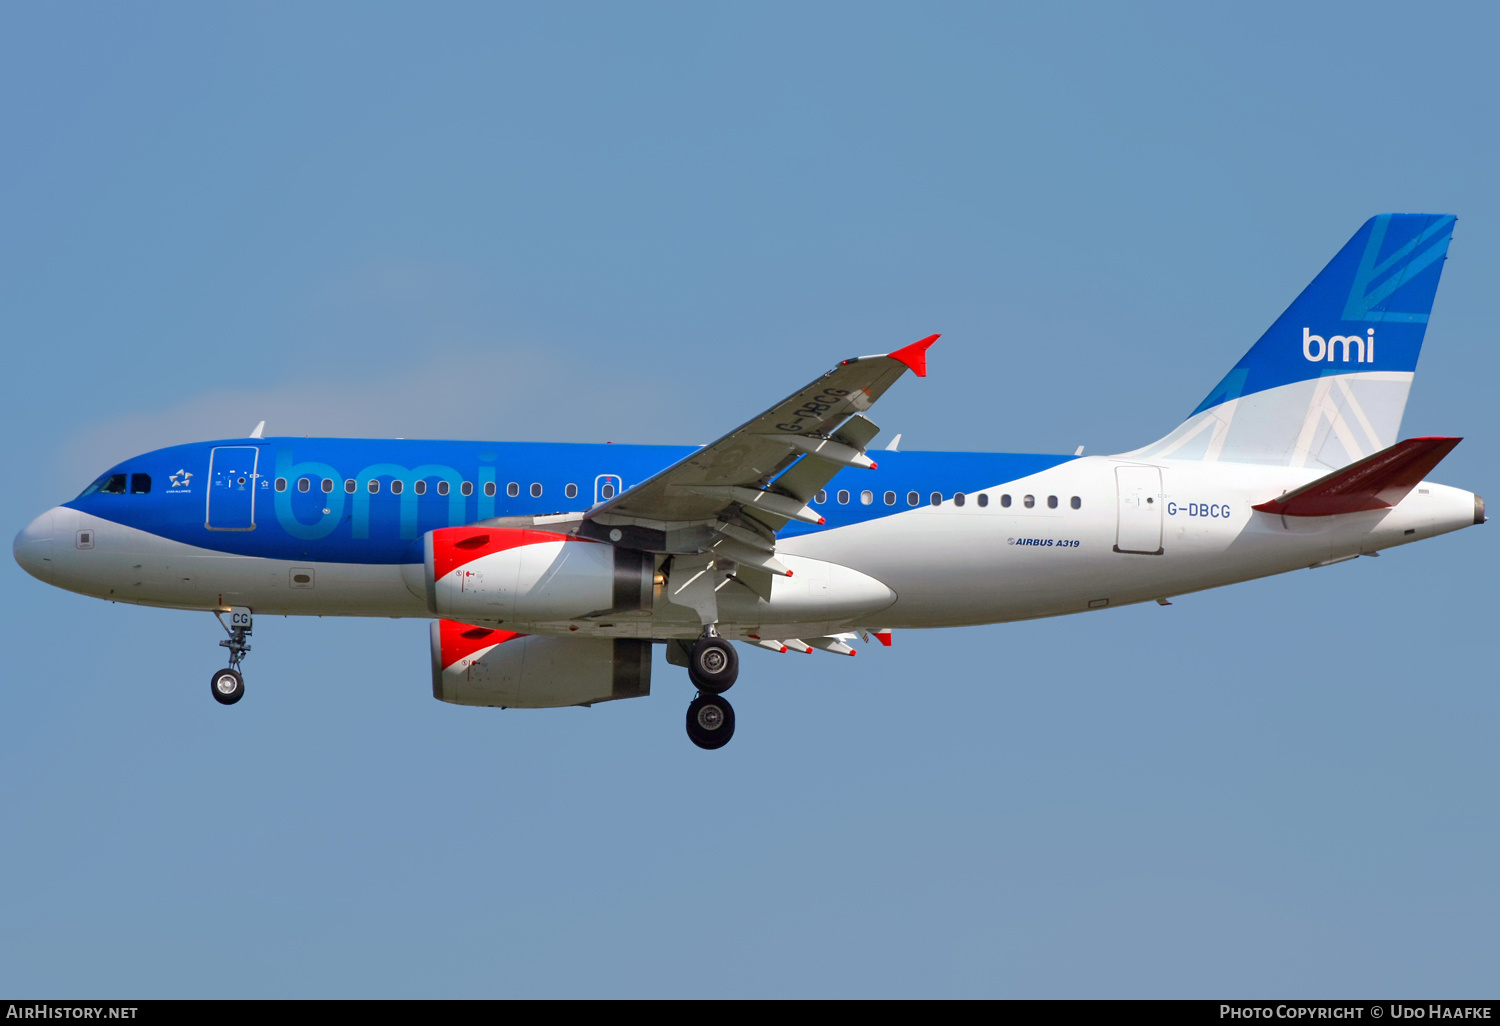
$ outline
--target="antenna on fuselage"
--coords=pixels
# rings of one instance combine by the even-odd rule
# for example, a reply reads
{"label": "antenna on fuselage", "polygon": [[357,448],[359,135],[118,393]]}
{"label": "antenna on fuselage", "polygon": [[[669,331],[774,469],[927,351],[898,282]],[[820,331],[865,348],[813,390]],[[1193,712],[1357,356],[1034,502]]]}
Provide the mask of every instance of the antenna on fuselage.
{"label": "antenna on fuselage", "polygon": [[248,437],[258,439],[263,437],[263,432],[266,422],[262,419],[250,433]]}

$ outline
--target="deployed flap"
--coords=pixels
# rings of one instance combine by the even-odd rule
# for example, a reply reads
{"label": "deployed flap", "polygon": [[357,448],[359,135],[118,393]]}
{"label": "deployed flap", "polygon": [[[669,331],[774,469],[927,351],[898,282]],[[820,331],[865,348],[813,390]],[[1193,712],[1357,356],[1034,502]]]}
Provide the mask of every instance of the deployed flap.
{"label": "deployed flap", "polygon": [[1289,516],[1323,516],[1388,508],[1397,504],[1463,439],[1454,437],[1420,437],[1402,441],[1281,497],[1253,506],[1258,511]]}
{"label": "deployed flap", "polygon": [[[868,409],[908,368],[925,377],[926,351],[939,336],[932,335],[893,353],[847,360],[747,423],[654,476],[588,512],[587,518],[605,523],[645,522],[663,524],[711,521],[737,505],[775,531],[791,519],[816,518],[803,508],[818,488],[844,466],[857,462],[855,451],[872,436],[868,422],[851,424],[847,435],[836,434],[849,418]],[[817,463],[818,473],[798,473],[776,478],[799,459]],[[825,456],[819,456],[817,443],[831,440]],[[751,491],[766,493],[759,500]]]}

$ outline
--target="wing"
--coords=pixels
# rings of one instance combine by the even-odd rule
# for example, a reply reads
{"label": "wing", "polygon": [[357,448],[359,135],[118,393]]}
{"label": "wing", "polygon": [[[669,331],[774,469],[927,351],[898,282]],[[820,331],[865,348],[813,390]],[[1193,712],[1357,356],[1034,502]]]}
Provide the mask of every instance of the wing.
{"label": "wing", "polygon": [[843,466],[875,467],[863,450],[879,429],[862,415],[907,370],[926,376],[926,352],[939,336],[934,334],[895,352],[847,360],[751,420],[661,472],[587,512],[582,533],[653,551],[704,551],[708,544],[691,539],[708,538],[721,554],[783,572],[754,554],[774,551],[774,533],[793,519],[820,524],[823,519],[806,504]]}

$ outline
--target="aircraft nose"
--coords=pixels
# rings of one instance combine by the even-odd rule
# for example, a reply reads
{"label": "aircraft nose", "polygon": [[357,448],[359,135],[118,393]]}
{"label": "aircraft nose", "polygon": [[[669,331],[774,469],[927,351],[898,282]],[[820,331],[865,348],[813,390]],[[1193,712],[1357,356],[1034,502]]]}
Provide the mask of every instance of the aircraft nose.
{"label": "aircraft nose", "polygon": [[17,563],[31,575],[49,583],[54,567],[54,536],[58,510],[54,508],[39,516],[18,533],[13,543],[13,554]]}

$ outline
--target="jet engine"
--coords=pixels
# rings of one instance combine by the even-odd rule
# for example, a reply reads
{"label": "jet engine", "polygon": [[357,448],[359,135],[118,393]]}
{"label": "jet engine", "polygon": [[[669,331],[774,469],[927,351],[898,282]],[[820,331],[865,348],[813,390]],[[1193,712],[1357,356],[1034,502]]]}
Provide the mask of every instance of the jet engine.
{"label": "jet engine", "polygon": [[426,598],[429,611],[439,616],[470,620],[530,623],[569,620],[595,613],[650,609],[652,602],[652,560],[644,553],[548,531],[518,528],[460,527],[429,531],[424,540]]}
{"label": "jet engine", "polygon": [[443,620],[433,621],[430,630],[434,697],[445,702],[471,706],[542,708],[584,705],[611,700],[649,695],[652,651],[648,640],[537,636]]}

